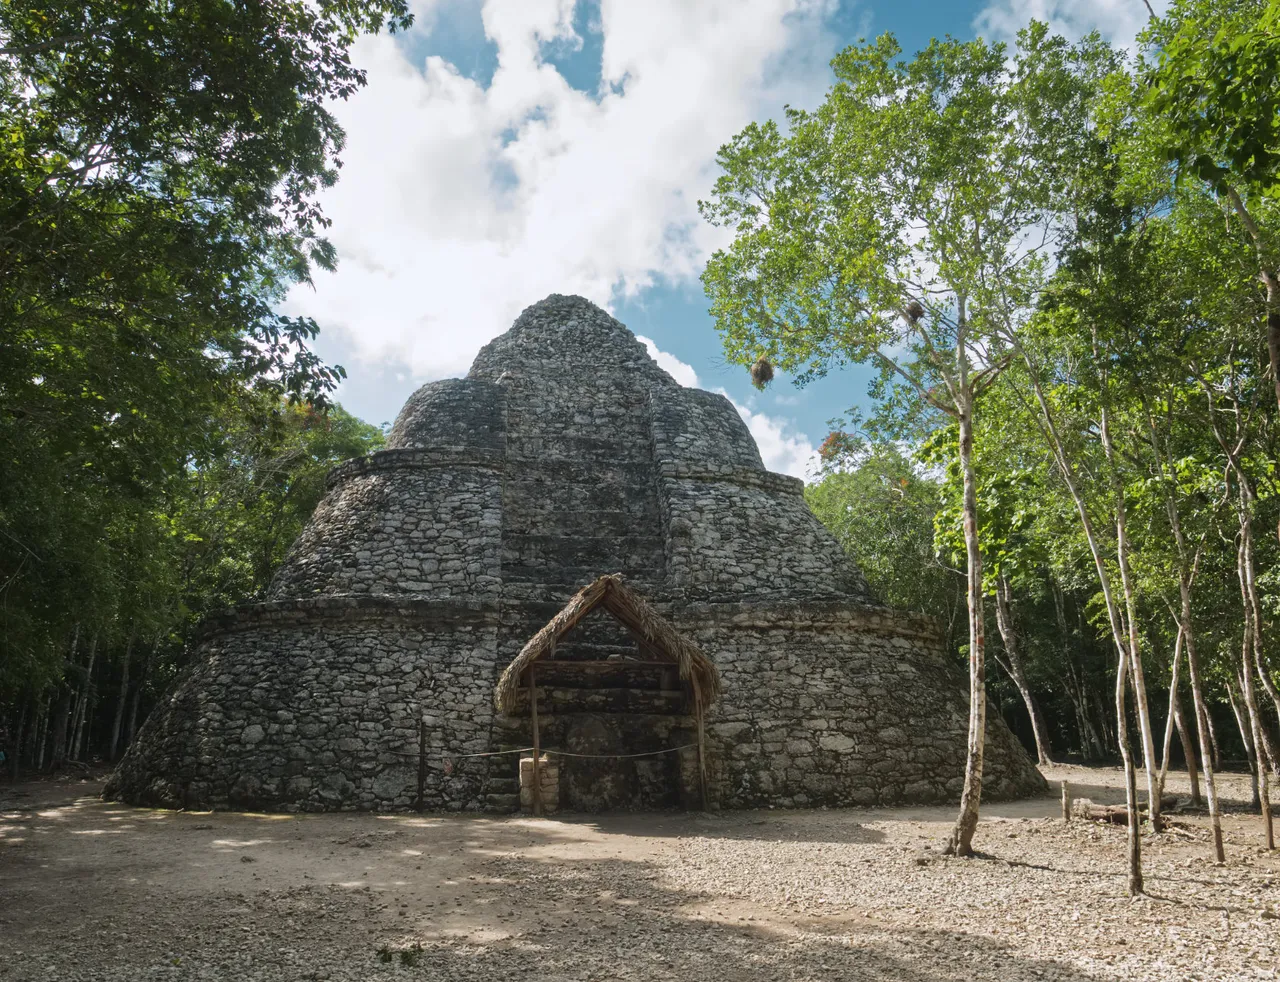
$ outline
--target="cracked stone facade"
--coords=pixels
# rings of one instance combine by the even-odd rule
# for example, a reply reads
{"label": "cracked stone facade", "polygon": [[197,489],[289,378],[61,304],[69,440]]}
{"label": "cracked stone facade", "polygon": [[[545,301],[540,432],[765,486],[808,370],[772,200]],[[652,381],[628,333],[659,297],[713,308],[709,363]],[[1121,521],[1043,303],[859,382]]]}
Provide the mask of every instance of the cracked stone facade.
{"label": "cracked stone facade", "polygon": [[[956,800],[962,784],[967,724],[967,683],[928,619],[884,607],[804,501],[802,481],[767,471],[745,424],[726,397],[677,385],[626,327],[583,298],[554,295],[526,309],[510,330],[482,348],[466,378],[429,383],[409,398],[383,450],[334,468],[326,497],[280,569],[266,599],[207,621],[190,666],[153,714],[107,786],[110,796],[162,806],[387,810],[413,807],[417,796],[419,720],[427,742],[423,803],[427,808],[508,811],[518,806],[518,754],[481,756],[530,745],[529,720],[497,715],[491,699],[496,678],[534,632],[580,587],[602,573],[619,572],[712,657],[725,689],[706,720],[710,799],[722,807],[843,805]],[[663,752],[694,740],[692,724],[675,688],[585,690],[539,681],[543,747],[596,754],[658,753],[625,760],[559,759],[563,808],[688,806],[697,768],[689,751]],[[985,795],[1011,797],[1040,791],[1045,782],[1002,720],[988,717]],[[558,660],[634,658],[635,643],[599,610],[568,638]]]}

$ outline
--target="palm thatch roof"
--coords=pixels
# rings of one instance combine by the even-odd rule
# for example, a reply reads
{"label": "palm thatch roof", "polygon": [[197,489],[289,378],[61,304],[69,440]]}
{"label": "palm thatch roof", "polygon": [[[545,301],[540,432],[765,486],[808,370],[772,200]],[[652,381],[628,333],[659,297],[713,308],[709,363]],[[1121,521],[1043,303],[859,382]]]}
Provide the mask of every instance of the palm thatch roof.
{"label": "palm thatch roof", "polygon": [[596,607],[602,607],[640,639],[661,659],[678,665],[681,679],[691,684],[695,711],[701,714],[720,695],[720,679],[715,666],[701,650],[678,633],[670,623],[649,604],[625,585],[620,574],[608,574],[600,577],[582,589],[542,628],[529,641],[502,674],[495,691],[495,706],[506,715],[513,714],[525,673],[535,662],[553,652],[557,641],[569,632]]}

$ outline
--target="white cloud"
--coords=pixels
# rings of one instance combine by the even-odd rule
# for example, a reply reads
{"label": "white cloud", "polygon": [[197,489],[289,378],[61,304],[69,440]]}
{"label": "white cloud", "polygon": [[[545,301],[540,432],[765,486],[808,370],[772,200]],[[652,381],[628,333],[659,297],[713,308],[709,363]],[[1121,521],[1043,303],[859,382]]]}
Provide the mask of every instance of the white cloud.
{"label": "white cloud", "polygon": [[[765,465],[769,470],[787,474],[804,479],[817,468],[817,452],[811,441],[803,434],[793,429],[786,421],[753,411],[729,397],[750,431],[759,448]],[[716,390],[727,396],[725,390]]]}
{"label": "white cloud", "polygon": [[699,381],[696,371],[689,365],[670,353],[660,350],[654,341],[644,335],[637,335],[637,339],[644,344],[650,356],[661,368],[669,373],[680,385],[688,387],[699,387]]}
{"label": "white cloud", "polygon": [[[763,462],[769,470],[792,475],[804,479],[816,466],[816,451],[811,441],[790,422],[755,411],[733,399],[723,388],[715,388],[716,392],[728,398],[746,424],[760,451]],[[682,385],[690,387],[699,387],[699,380],[695,369],[675,356],[658,348],[652,340],[642,335],[636,337],[645,345],[650,356]]]}
{"label": "white cloud", "polygon": [[[336,275],[317,274],[315,288],[298,287],[287,298],[289,312],[312,315],[358,366],[400,360],[421,380],[464,373],[479,346],[507,328],[520,309],[552,292],[578,293],[603,305],[664,279],[677,283],[697,275],[720,235],[697,217],[696,202],[715,178],[714,152],[749,120],[779,112],[784,102],[816,99],[829,83],[826,61],[837,45],[824,26],[833,0],[599,0],[591,12],[603,35],[600,92],[577,92],[545,56],[582,45],[573,28],[574,0],[485,0],[481,11],[485,33],[497,49],[497,68],[487,88],[437,56],[411,64],[404,45],[387,36],[361,39],[353,59],[368,72],[368,87],[334,110],[349,135],[340,182],[321,197],[341,263]],[[451,4],[417,0],[424,31],[449,16]]]}
{"label": "white cloud", "polygon": [[[996,0],[979,13],[974,23],[979,32],[995,40],[1012,40],[1020,29],[1033,19],[1048,23],[1053,32],[1077,39],[1096,28],[1105,38],[1123,47],[1131,47],[1137,34],[1148,22],[1149,16],[1143,0]],[[1169,0],[1153,0],[1152,5],[1158,14],[1169,6]]]}

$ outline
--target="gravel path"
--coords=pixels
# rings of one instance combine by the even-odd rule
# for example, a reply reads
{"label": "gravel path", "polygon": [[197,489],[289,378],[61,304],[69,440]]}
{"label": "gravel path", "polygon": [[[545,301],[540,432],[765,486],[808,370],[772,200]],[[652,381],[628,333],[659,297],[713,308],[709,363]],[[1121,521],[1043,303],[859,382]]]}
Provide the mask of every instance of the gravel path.
{"label": "gravel path", "polygon": [[[35,784],[0,791],[0,980],[143,982],[154,980],[486,980],[828,980],[928,982],[947,980],[1211,980],[1280,978],[1280,858],[1261,853],[1258,818],[1238,811],[1227,816],[1228,864],[1214,865],[1203,818],[1180,815],[1177,831],[1145,841],[1148,897],[1133,901],[1123,895],[1124,829],[1060,821],[1056,799],[986,806],[977,841],[983,857],[957,861],[936,853],[954,818],[950,808],[618,816],[560,821],[447,816],[277,816],[159,812],[102,803],[89,785]],[[1097,801],[1118,801],[1116,771],[1076,768],[1050,772]],[[1243,778],[1228,775],[1225,797],[1240,799],[1248,792]]]}

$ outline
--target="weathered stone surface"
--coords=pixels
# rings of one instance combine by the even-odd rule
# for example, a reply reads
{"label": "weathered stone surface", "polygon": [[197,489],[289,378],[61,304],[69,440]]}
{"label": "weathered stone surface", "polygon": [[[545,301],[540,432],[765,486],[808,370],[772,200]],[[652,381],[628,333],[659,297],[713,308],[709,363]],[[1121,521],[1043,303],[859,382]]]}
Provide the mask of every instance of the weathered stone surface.
{"label": "weathered stone surface", "polygon": [[[414,806],[420,719],[428,746],[423,805],[430,808],[511,810],[519,803],[518,754],[478,756],[531,746],[529,719],[497,717],[491,699],[496,678],[529,638],[577,588],[602,573],[620,572],[706,650],[721,672],[725,692],[705,723],[709,798],[725,806],[861,804],[954,799],[962,786],[968,687],[927,619],[881,607],[837,544],[805,506],[800,480],[767,472],[742,420],[725,397],[678,386],[625,327],[582,298],[553,296],[525,310],[512,329],[481,350],[468,377],[428,384],[409,400],[393,427],[387,449],[333,469],[326,497],[274,581],[268,601],[208,619],[189,668],[155,712],[108,785],[108,793],[133,801],[175,806],[388,810]],[[557,759],[559,801],[566,808],[690,806],[700,798],[695,731],[678,683],[636,663],[618,663],[590,690],[551,670],[538,681],[542,747],[584,753],[652,756]],[[1044,783],[1002,720],[989,719],[985,794],[1000,798],[1039,790]],[[634,656],[635,642],[607,617],[592,615],[565,643],[557,659]]]}

